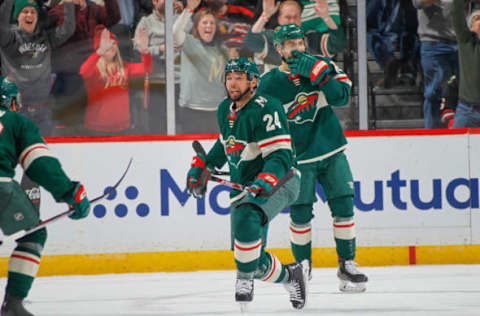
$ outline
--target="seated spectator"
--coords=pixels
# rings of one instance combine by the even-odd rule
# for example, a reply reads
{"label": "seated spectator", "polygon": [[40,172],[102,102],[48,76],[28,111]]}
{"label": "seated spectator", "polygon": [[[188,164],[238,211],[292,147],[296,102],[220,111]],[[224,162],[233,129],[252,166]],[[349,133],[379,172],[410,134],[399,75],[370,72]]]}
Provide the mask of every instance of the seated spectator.
{"label": "seated spectator", "polygon": [[[76,133],[75,127],[82,125],[86,102],[86,90],[82,78],[79,73],[80,67],[84,62],[93,52],[93,45],[95,34],[96,26],[102,24],[108,27],[115,25],[120,19],[120,12],[117,4],[117,0],[104,0],[105,6],[99,6],[92,2],[85,0],[73,0],[75,7],[75,17],[76,25],[74,34],[64,43],[52,52],[52,63],[53,71],[56,75],[55,82],[52,91],[60,119],[61,124],[65,127],[65,131],[59,131],[62,135],[69,134],[71,135]],[[65,21],[64,10],[64,4],[59,4],[48,11],[49,16],[54,23],[58,26],[62,25]]]}
{"label": "seated spectator", "polygon": [[[480,3],[473,4],[467,0],[453,0],[453,23],[457,38],[459,57],[459,84],[458,101],[453,128],[472,127],[480,127],[480,91],[479,87],[480,79]],[[466,15],[464,7],[468,5],[472,6]]]}
{"label": "seated spectator", "polygon": [[[16,83],[22,96],[23,107],[20,109],[20,113],[28,117],[39,126],[43,135],[47,137],[53,134],[52,112],[48,101],[51,88],[51,59],[52,49],[61,45],[75,32],[75,9],[72,0],[64,0],[64,7],[65,23],[54,28],[46,29],[43,21],[39,20],[40,9],[36,1],[30,0],[4,0],[0,8],[0,52],[3,75],[8,76]],[[17,24],[13,26],[9,23],[12,11],[13,7],[13,16]]]}
{"label": "seated spectator", "polygon": [[442,92],[442,85],[452,73],[458,73],[458,48],[456,42],[456,38],[452,23],[451,11],[452,3],[448,1],[432,0],[413,0],[413,5],[418,9],[418,33],[421,43],[421,60],[423,72],[424,88],[424,101],[423,105],[424,121],[425,128],[440,128],[440,104]]}
{"label": "seated spectator", "polygon": [[[137,130],[142,130],[148,133],[166,133],[166,99],[165,86],[166,82],[165,39],[165,0],[153,0],[153,11],[150,15],[142,17],[137,25],[136,34],[142,29],[146,30],[149,41],[149,51],[153,59],[153,71],[149,78],[149,86],[150,100],[149,104],[132,104],[133,109],[132,114],[132,122]],[[183,5],[181,1],[174,1],[174,9],[183,11]],[[180,50],[175,46],[175,59],[180,58]],[[175,81],[180,80],[179,67],[175,72]],[[140,51],[138,46],[134,45],[135,50]],[[143,90],[141,99],[146,100],[143,96]],[[173,17],[176,21],[177,14]]]}
{"label": "seated spectator", "polygon": [[[265,64],[281,65],[281,57],[274,48],[273,43],[273,31],[265,28],[265,26],[272,16],[278,11],[278,25],[295,24],[302,26],[302,7],[297,1],[289,0],[281,3],[274,0],[263,0],[263,13],[250,30],[245,39],[245,46],[253,52],[256,53],[256,57],[263,60]],[[319,54],[330,57],[334,55],[345,48],[346,40],[344,31],[340,24],[335,23],[330,16],[330,11],[327,0],[317,0],[313,7],[315,12],[323,21],[326,26],[326,31],[322,33],[312,28],[312,24],[307,24],[309,30],[306,34],[309,51],[313,54]]]}
{"label": "seated spectator", "polygon": [[140,49],[142,54],[142,63],[134,63],[124,62],[120,54],[118,44],[118,39],[101,24],[97,28],[94,46],[94,52],[84,63],[79,70],[85,82],[88,96],[88,101],[84,123],[84,127],[94,135],[122,134],[122,132],[127,132],[130,125],[129,88],[129,80],[136,77],[144,76],[152,71],[152,57],[148,50],[148,37],[144,29],[139,31],[133,40]]}
{"label": "seated spectator", "polygon": [[[410,0],[393,0],[389,1],[381,0],[367,0],[367,46],[369,51],[373,56],[380,67],[384,72],[384,76],[383,81],[379,83],[386,88],[390,88],[395,85],[400,83],[399,78],[411,85],[415,85],[415,80],[417,71],[416,66],[416,62],[420,46],[417,34],[418,21],[417,20],[417,13]],[[396,44],[400,53],[400,59],[397,59],[394,54],[394,43]]]}
{"label": "seated spectator", "polygon": [[194,11],[200,5],[200,0],[188,0],[185,9],[175,22],[173,28],[174,41],[182,47],[180,96],[177,120],[177,133],[215,133],[217,129],[216,111],[218,103],[226,97],[223,75],[224,68],[227,58],[227,51],[221,44],[215,14],[207,9],[201,10],[194,15],[192,34],[186,33],[185,29]]}

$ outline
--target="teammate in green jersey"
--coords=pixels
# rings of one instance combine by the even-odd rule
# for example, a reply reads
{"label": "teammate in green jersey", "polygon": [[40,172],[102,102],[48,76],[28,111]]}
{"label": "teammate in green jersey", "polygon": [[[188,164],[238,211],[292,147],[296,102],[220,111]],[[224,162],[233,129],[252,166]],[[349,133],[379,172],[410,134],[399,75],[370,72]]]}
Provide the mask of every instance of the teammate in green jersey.
{"label": "teammate in green jersey", "polygon": [[231,181],[248,186],[248,191],[232,190],[230,194],[231,210],[231,224],[234,255],[237,268],[237,275],[235,299],[240,303],[242,310],[253,298],[254,278],[276,283],[283,283],[290,294],[290,300],[294,308],[299,309],[304,307],[306,299],[306,278],[309,270],[308,261],[283,265],[276,256],[265,251],[268,223],[278,214],[296,200],[300,184],[299,173],[294,169],[295,175],[282,185],[269,197],[265,197],[262,192],[270,192],[277,184],[284,174],[292,168],[294,163],[290,136],[288,132],[287,121],[281,105],[275,100],[256,93],[259,73],[256,65],[246,58],[239,58],[228,61],[225,70],[228,97],[219,105],[217,114],[220,131],[220,136],[206,156],[199,154],[194,158],[187,176],[187,190],[196,197],[204,196],[209,174],[214,168],[221,168],[227,161],[230,171]]}
{"label": "teammate in green jersey", "polygon": [[[17,182],[13,179],[15,172],[15,168],[19,162],[27,175],[42,186],[52,194],[56,201],[68,203],[75,211],[70,217],[74,219],[78,219],[88,216],[90,205],[83,187],[80,183],[71,181],[63,171],[59,162],[52,154],[41,136],[38,128],[31,120],[15,112],[20,105],[18,89],[14,82],[8,77],[0,77],[0,227],[4,235],[10,235],[23,229],[31,228],[40,222],[38,210]],[[39,267],[42,250],[47,237],[46,229],[42,228],[16,240],[17,245],[10,257],[8,267],[8,278],[5,295],[0,314],[4,316],[27,316],[32,315],[23,306],[22,301],[28,294]]]}
{"label": "teammate in green jersey", "polygon": [[365,291],[368,278],[356,269],[354,260],[356,246],[353,213],[354,185],[349,165],[344,152],[347,142],[339,121],[331,106],[342,106],[348,103],[351,86],[349,78],[329,58],[322,56],[312,56],[306,53],[305,39],[302,30],[293,24],[276,27],[274,34],[274,44],[283,60],[281,66],[268,72],[261,78],[259,92],[273,96],[281,102],[286,112],[296,156],[297,163],[302,175],[300,194],[298,199],[291,207],[291,219],[290,230],[292,251],[297,261],[308,259],[311,263],[311,221],[313,217],[313,204],[317,201],[315,187],[317,182],[322,186],[333,218],[333,233],[336,244],[339,266],[337,274],[340,280],[340,290],[346,292],[360,292]]}

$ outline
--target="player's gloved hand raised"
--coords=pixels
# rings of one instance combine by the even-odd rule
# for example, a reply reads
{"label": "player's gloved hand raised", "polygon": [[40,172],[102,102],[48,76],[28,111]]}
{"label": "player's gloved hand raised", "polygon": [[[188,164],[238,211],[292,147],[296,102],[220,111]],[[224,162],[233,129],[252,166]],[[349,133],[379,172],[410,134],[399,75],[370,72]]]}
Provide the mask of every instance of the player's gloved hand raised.
{"label": "player's gloved hand raised", "polygon": [[250,198],[255,200],[261,204],[265,203],[267,201],[267,197],[264,196],[264,193],[269,193],[278,182],[278,178],[274,175],[269,173],[260,173],[257,177],[253,183],[248,187],[247,192]]}
{"label": "player's gloved hand raised", "polygon": [[187,188],[188,192],[194,196],[195,198],[199,198],[203,197],[206,191],[207,187],[207,183],[210,176],[210,172],[207,168],[206,157],[200,153],[194,157],[192,162],[191,167],[187,174]]}
{"label": "player's gloved hand raised", "polygon": [[69,217],[76,220],[86,217],[89,213],[90,209],[90,202],[89,202],[85,191],[83,186],[78,182],[73,182],[73,188],[63,196],[63,201],[69,204],[70,208],[76,210]]}
{"label": "player's gloved hand raised", "polygon": [[293,76],[298,74],[304,77],[309,78],[314,85],[321,83],[328,75],[331,70],[331,66],[328,59],[316,56],[315,57],[299,51],[293,50],[292,53],[293,57],[286,60],[286,61]]}

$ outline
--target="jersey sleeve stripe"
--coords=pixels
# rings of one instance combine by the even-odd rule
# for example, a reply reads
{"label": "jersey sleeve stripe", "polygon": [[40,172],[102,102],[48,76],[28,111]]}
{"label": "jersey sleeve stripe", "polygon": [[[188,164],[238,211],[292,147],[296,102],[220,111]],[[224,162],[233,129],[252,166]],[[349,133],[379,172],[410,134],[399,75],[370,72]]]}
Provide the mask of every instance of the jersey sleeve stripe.
{"label": "jersey sleeve stripe", "polygon": [[31,164],[32,163],[37,159],[41,157],[47,157],[45,156],[54,157],[50,150],[49,149],[45,144],[41,143],[37,143],[32,145],[28,147],[20,154],[19,161],[21,165],[24,170],[27,170]]}
{"label": "jersey sleeve stripe", "polygon": [[273,143],[278,140],[291,142],[291,138],[290,135],[286,134],[282,135],[280,135],[264,139],[258,142],[259,149],[260,148],[267,146],[272,143]]}
{"label": "jersey sleeve stripe", "polygon": [[259,147],[262,153],[262,157],[266,157],[272,153],[273,152],[281,149],[292,150],[291,144],[291,140],[290,135],[282,135],[275,137],[264,140],[258,143],[258,147]]}
{"label": "jersey sleeve stripe", "polygon": [[286,143],[291,143],[291,139],[289,138],[284,138],[282,139],[274,140],[264,144],[259,145],[259,148],[262,148],[270,146],[277,143],[288,142]]}
{"label": "jersey sleeve stripe", "polygon": [[349,85],[350,87],[352,84],[352,83],[350,79],[344,74],[339,74],[334,77],[337,81],[340,81]]}
{"label": "jersey sleeve stripe", "polygon": [[330,35],[331,34],[327,33],[323,35],[322,34],[321,41],[321,47],[323,55],[330,58],[333,56],[328,50],[328,39]]}

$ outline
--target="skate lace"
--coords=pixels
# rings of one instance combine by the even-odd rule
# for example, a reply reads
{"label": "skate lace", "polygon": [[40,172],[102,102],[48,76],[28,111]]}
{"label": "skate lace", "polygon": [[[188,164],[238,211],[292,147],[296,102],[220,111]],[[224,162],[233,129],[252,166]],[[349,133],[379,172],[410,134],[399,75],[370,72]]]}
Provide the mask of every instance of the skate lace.
{"label": "skate lace", "polygon": [[299,282],[293,281],[287,285],[287,288],[289,292],[291,301],[300,301],[302,300],[301,289]]}
{"label": "skate lace", "polygon": [[251,280],[245,279],[237,279],[236,284],[236,292],[240,294],[247,294],[251,292],[253,287],[253,283]]}
{"label": "skate lace", "polygon": [[361,274],[361,273],[357,268],[357,263],[352,260],[347,260],[349,261],[345,261],[345,270],[349,273],[353,275]]}

